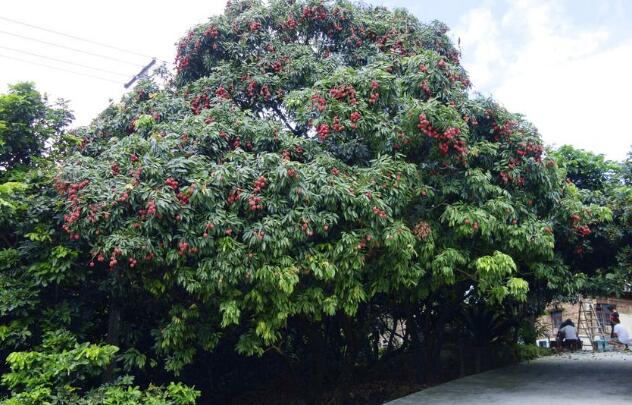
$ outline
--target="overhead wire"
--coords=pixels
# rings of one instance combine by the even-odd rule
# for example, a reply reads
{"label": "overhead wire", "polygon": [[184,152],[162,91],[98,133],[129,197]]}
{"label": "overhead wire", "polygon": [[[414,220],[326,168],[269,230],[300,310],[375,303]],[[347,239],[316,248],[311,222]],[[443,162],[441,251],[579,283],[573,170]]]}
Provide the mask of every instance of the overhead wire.
{"label": "overhead wire", "polygon": [[129,77],[129,74],[120,73],[92,66],[82,64],[66,60],[56,58],[19,49],[4,46],[0,45],[0,48],[7,50],[21,53],[35,57],[46,59],[75,66],[102,72],[123,77]]}
{"label": "overhead wire", "polygon": [[[76,40],[85,42],[119,51],[138,56],[151,58],[155,58],[155,57],[135,51],[130,50],[111,45],[85,38],[42,27],[33,24],[27,23],[9,18],[1,16],[0,15],[0,19],[11,22],[12,23],[21,25],[62,36]],[[166,61],[159,59],[159,60],[166,63]]]}
{"label": "overhead wire", "polygon": [[121,84],[121,82],[110,79],[87,73],[75,71],[45,64],[11,56],[0,54],[0,58],[12,59],[18,61],[29,64],[45,67],[51,69],[57,70],[72,74],[84,76],[96,79],[110,82],[114,83]]}
{"label": "overhead wire", "polygon": [[0,33],[24,39],[32,41],[38,42],[52,46],[77,52],[117,62],[137,67],[142,66],[137,63],[133,63],[126,60],[115,58],[110,56],[92,52],[59,44],[27,36],[6,31],[0,29]]}

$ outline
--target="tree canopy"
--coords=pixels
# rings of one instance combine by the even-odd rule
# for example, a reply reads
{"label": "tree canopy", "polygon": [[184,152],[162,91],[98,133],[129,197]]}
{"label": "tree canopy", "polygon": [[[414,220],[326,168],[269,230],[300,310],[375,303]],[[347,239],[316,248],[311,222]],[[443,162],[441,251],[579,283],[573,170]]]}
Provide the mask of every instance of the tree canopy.
{"label": "tree canopy", "polygon": [[[344,388],[358,368],[385,362],[397,353],[413,354],[419,379],[431,381],[440,377],[442,349],[467,341],[479,346],[534,339],[533,320],[553,297],[569,297],[585,288],[593,270],[574,266],[593,251],[594,230],[613,215],[600,199],[587,199],[582,188],[597,189],[611,183],[613,165],[599,157],[569,149],[546,153],[536,127],[491,99],[471,96],[469,79],[441,22],[423,23],[405,11],[337,2],[275,0],[269,1],[229,1],[225,13],[191,29],[177,45],[176,74],[164,86],[150,77],[65,141],[58,160],[62,165],[30,173],[23,188],[11,186],[20,203],[3,224],[12,237],[1,244],[0,351],[10,355],[3,383],[17,403],[55,398],[100,402],[129,392],[148,403],[193,403],[198,395],[211,404],[230,400],[238,387],[253,387],[287,372],[312,402],[343,402]],[[43,131],[30,155],[39,154],[50,132]],[[53,371],[70,356],[72,360],[63,376]],[[132,376],[148,386],[146,391],[133,384]],[[19,140],[32,131],[21,126]]]}
{"label": "tree canopy", "polygon": [[9,169],[19,165],[29,164],[34,157],[40,156],[47,150],[46,141],[56,136],[60,135],[62,128],[69,124],[73,117],[65,107],[65,103],[62,99],[54,106],[49,105],[48,101],[35,88],[33,83],[23,82],[9,87],[9,93],[0,95],[0,168]]}

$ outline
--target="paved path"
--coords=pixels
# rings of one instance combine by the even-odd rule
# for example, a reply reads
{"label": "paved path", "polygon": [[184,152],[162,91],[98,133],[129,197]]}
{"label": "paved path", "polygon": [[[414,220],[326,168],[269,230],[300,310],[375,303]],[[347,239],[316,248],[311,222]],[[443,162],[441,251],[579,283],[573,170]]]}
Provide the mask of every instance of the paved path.
{"label": "paved path", "polygon": [[433,387],[388,403],[388,405],[423,405],[430,404],[445,405],[449,404],[486,405],[502,404],[519,405],[582,405],[586,404],[599,405],[632,405],[632,352],[610,352],[593,354],[589,352],[578,353],[547,357],[466,377]]}

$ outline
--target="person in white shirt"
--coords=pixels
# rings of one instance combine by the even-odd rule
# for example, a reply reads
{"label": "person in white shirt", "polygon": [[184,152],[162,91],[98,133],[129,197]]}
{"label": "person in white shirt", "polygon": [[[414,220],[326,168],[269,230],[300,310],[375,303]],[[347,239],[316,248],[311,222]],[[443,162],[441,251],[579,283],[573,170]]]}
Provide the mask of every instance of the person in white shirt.
{"label": "person in white shirt", "polygon": [[617,339],[621,343],[625,345],[625,350],[628,350],[628,345],[632,344],[632,341],[628,332],[621,324],[619,318],[614,318],[613,321],[614,325],[613,330],[613,334]]}
{"label": "person in white shirt", "polygon": [[577,347],[579,340],[577,336],[577,332],[573,322],[569,319],[568,319],[562,323],[558,332],[558,340],[562,345],[564,347],[573,350]]}

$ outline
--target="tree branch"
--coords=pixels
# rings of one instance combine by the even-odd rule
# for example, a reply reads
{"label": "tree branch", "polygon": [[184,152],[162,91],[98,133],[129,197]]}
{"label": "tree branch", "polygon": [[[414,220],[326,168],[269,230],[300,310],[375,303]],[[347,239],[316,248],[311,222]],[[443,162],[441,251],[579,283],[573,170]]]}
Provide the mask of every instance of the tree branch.
{"label": "tree branch", "polygon": [[272,105],[272,109],[279,117],[283,122],[288,129],[295,135],[300,136],[302,135],[300,131],[296,129],[291,126],[287,119],[281,111],[276,105]]}

